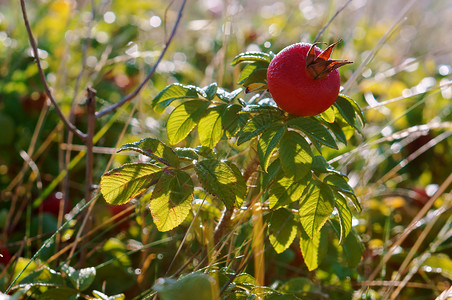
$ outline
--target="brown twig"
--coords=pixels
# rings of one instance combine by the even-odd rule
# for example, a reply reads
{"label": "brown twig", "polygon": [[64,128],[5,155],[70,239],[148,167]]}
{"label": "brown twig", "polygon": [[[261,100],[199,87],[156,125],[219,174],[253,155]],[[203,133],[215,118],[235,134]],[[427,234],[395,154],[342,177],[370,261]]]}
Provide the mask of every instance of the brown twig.
{"label": "brown twig", "polygon": [[62,121],[63,121],[67,128],[83,140],[85,141],[86,135],[78,129],[64,116],[51,92],[50,88],[47,83],[44,72],[42,68],[41,63],[39,58],[37,45],[32,33],[27,14],[25,5],[24,0],[20,0],[24,22],[26,27],[33,53],[34,59],[35,59],[41,81],[44,87],[46,94],[54,106],[57,113]]}
{"label": "brown twig", "polygon": [[137,96],[145,85],[146,85],[155,72],[159,64],[163,58],[175,34],[179,24],[182,17],[182,13],[185,6],[187,0],[183,0],[183,1],[179,10],[177,19],[174,25],[171,33],[164,45],[161,53],[148,75],[146,77],[133,92],[123,98],[115,104],[103,110],[96,113],[96,118],[99,118],[114,111],[123,105]]}

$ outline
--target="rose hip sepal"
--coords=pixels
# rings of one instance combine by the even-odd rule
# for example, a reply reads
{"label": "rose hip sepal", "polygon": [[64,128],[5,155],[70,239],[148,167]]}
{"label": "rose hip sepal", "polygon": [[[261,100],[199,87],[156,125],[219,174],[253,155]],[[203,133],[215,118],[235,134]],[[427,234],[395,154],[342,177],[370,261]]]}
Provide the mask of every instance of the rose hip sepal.
{"label": "rose hip sepal", "polygon": [[334,60],[329,58],[334,47],[339,42],[336,42],[323,51],[316,46],[318,43],[311,44],[307,43],[300,43],[294,44],[285,48],[272,59],[267,71],[267,80],[268,88],[274,100],[281,109],[291,114],[299,116],[313,116],[321,113],[333,105],[339,93],[340,85],[340,76],[337,70],[339,67],[353,62],[345,60]]}

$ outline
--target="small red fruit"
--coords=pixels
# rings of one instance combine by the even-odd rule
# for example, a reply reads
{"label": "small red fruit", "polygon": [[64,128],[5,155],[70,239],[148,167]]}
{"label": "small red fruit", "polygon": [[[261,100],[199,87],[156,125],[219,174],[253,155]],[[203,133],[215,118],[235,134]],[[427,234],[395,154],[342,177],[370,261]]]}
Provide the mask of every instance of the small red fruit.
{"label": "small red fruit", "polygon": [[267,71],[267,80],[268,88],[274,100],[280,108],[289,113],[299,116],[313,116],[321,113],[333,105],[338,95],[340,86],[340,76],[337,68],[352,62],[343,60],[332,60],[330,57],[333,48],[337,43],[330,45],[327,49],[323,51],[314,44],[304,43],[297,43],[285,48],[272,59]]}
{"label": "small red fruit", "polygon": [[6,247],[0,245],[0,264],[7,265],[11,259],[11,255]]}

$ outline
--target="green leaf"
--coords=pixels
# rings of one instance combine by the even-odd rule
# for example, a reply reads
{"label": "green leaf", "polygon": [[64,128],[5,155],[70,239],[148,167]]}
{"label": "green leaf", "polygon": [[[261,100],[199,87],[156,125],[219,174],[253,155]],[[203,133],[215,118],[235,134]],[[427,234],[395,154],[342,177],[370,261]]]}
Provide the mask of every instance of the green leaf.
{"label": "green leaf", "polygon": [[248,141],[257,136],[267,129],[275,123],[282,120],[282,116],[281,113],[266,113],[257,115],[248,121],[246,125],[244,126],[239,134],[239,137],[236,145],[240,145],[245,142]]}
{"label": "green leaf", "polygon": [[302,255],[305,263],[309,271],[312,271],[318,268],[319,264],[319,250],[321,238],[321,232],[319,232],[311,238],[312,237],[308,236],[304,230],[301,230],[300,245]]}
{"label": "green leaf", "polygon": [[82,291],[86,290],[89,286],[93,283],[96,276],[96,270],[94,267],[90,267],[77,270],[72,267],[67,265],[63,265],[61,269],[65,273],[66,273],[69,278],[70,281],[77,290]]}
{"label": "green leaf", "polygon": [[179,159],[175,152],[174,152],[172,148],[166,145],[158,139],[150,138],[144,138],[137,142],[132,143],[128,143],[120,147],[117,152],[128,151],[135,151],[152,158],[166,165],[171,166],[178,168],[179,166]]}
{"label": "green leaf", "polygon": [[334,149],[338,149],[337,145],[333,137],[329,131],[315,118],[311,117],[308,118],[304,117],[298,117],[288,121],[287,125],[292,128],[298,129],[302,131],[312,140],[314,140],[324,145]]}
{"label": "green leaf", "polygon": [[175,170],[170,172],[168,171],[163,173],[155,187],[151,196],[150,209],[154,222],[156,225],[158,230],[162,232],[171,230],[181,224],[185,219],[189,213],[191,206],[193,189],[194,191],[193,183],[190,176],[186,172],[179,170]]}
{"label": "green leaf", "polygon": [[123,294],[118,294],[113,296],[109,296],[99,291],[95,290],[92,292],[94,296],[98,299],[107,300],[121,300],[125,299],[125,295]]}
{"label": "green leaf", "polygon": [[101,176],[100,189],[103,196],[108,203],[116,205],[125,204],[148,189],[152,185],[156,183],[155,179],[157,173],[162,170],[158,166],[148,163],[129,163],[131,164],[126,164],[118,168],[113,169]]}
{"label": "green leaf", "polygon": [[242,71],[238,80],[238,84],[242,84],[246,86],[253,83],[262,83],[266,84],[266,77],[267,73],[268,63],[258,62],[250,64],[249,64],[244,67]]}
{"label": "green leaf", "polygon": [[167,124],[167,132],[169,143],[173,145],[178,143],[184,139],[194,128],[199,121],[202,115],[209,105],[210,104],[208,101],[200,100],[191,100],[183,103],[174,109],[171,113],[168,119]]}
{"label": "green leaf", "polygon": [[312,169],[317,173],[326,173],[328,169],[329,165],[328,163],[323,156],[319,155],[313,157],[312,165]]}
{"label": "green leaf", "polygon": [[207,109],[205,113],[201,118],[198,125],[198,133],[201,144],[206,147],[210,148],[214,148],[220,140],[223,135],[222,117],[228,107],[225,103],[221,105],[215,106]]}
{"label": "green leaf", "polygon": [[342,176],[336,174],[332,174],[327,176],[326,176],[323,181],[331,187],[336,190],[347,195],[352,201],[353,203],[356,207],[359,212],[362,210],[357,198],[356,197],[353,190],[347,182]]}
{"label": "green leaf", "polygon": [[447,255],[443,253],[437,253],[439,254],[434,254],[428,257],[422,265],[423,266],[423,270],[429,272],[436,272],[441,273],[441,275],[450,280],[452,280],[452,259]]}
{"label": "green leaf", "polygon": [[207,159],[197,163],[195,166],[195,171],[200,182],[206,191],[222,200],[226,207],[231,208],[236,201],[237,179],[233,170],[227,165],[229,164],[213,159]]}
{"label": "green leaf", "polygon": [[262,169],[266,172],[269,162],[271,155],[275,151],[278,144],[286,129],[284,125],[279,124],[275,124],[267,129],[261,136],[258,141],[257,151]]}
{"label": "green leaf", "polygon": [[55,271],[45,266],[44,265],[43,269],[33,271],[19,282],[14,288],[20,288],[30,286],[37,286],[58,287],[65,287],[65,281],[61,273]]}
{"label": "green leaf", "polygon": [[309,174],[300,180],[295,181],[293,177],[283,177],[281,176],[275,180],[275,182],[270,186],[268,199],[270,209],[277,209],[300,199],[303,194],[303,192],[307,187],[311,179],[311,174]]}
{"label": "green leaf", "polygon": [[237,180],[237,184],[236,197],[235,206],[239,208],[241,207],[245,199],[247,191],[247,188],[246,183],[241,173],[239,168],[233,163],[229,161],[224,162],[230,167],[234,174]]}
{"label": "green leaf", "polygon": [[295,221],[293,213],[289,210],[283,208],[275,211],[271,213],[271,217],[269,221],[269,230],[270,234],[269,238],[270,242],[277,253],[281,253],[287,249],[292,243],[296,236],[297,230],[297,222]]}
{"label": "green leaf", "polygon": [[182,159],[190,161],[196,160],[199,158],[198,154],[196,150],[192,148],[182,147],[178,147],[174,149],[175,153],[177,154],[180,159]]}
{"label": "green leaf", "polygon": [[304,192],[300,200],[299,209],[300,221],[309,238],[313,239],[320,231],[320,230],[331,215],[334,209],[334,196],[332,190],[326,185],[314,179]]}
{"label": "green leaf", "polygon": [[277,107],[270,105],[264,105],[252,104],[248,104],[242,109],[241,113],[258,114],[266,113],[270,113],[281,114],[281,110]]}
{"label": "green leaf", "polygon": [[342,176],[334,174],[329,174],[331,175],[326,176],[323,181],[334,189],[347,194],[354,194],[353,190],[347,182]]}
{"label": "green leaf", "polygon": [[261,175],[261,186],[265,188],[267,188],[276,177],[276,176],[280,174],[281,170],[281,165],[279,160],[274,160],[269,166],[267,169],[267,172],[262,172]]}
{"label": "green leaf", "polygon": [[245,125],[247,121],[249,116],[246,114],[242,114],[240,113],[242,108],[240,105],[236,104],[232,104],[227,107],[227,111],[223,114],[222,119],[222,123],[227,137],[230,138],[236,135],[239,130]]}
{"label": "green leaf", "polygon": [[362,242],[361,242],[359,237],[355,231],[351,229],[351,231],[347,236],[345,239],[344,243],[342,244],[344,251],[345,256],[347,260],[348,264],[350,268],[354,268],[360,263],[364,249]]}
{"label": "green leaf", "polygon": [[[364,247],[359,237],[353,228],[352,228],[350,232],[347,236],[342,244],[343,250],[343,254],[350,268],[355,268],[359,263],[361,261],[362,255],[364,251]],[[339,237],[341,229],[339,221],[335,218],[331,218],[329,223]]]}
{"label": "green leaf", "polygon": [[213,99],[216,94],[218,87],[217,83],[215,82],[208,85],[208,86],[203,89],[204,90],[206,94],[206,98],[209,100],[213,100]]}
{"label": "green leaf", "polygon": [[343,242],[350,232],[352,227],[352,214],[347,204],[346,200],[342,195],[338,193],[334,193],[335,201],[335,206],[338,212],[340,224],[340,228],[339,245]]}
{"label": "green leaf", "polygon": [[342,129],[340,125],[336,122],[332,123],[327,123],[326,125],[331,131],[335,135],[336,139],[346,145],[347,144],[347,140],[343,130]]}
{"label": "green leaf", "polygon": [[281,165],[285,173],[289,176],[293,176],[297,179],[300,179],[306,176],[311,169],[312,157],[312,152],[309,145],[303,137],[299,134],[293,131],[286,131],[280,141],[279,158],[280,156]]}
{"label": "green leaf", "polygon": [[225,102],[230,102],[237,98],[237,96],[244,90],[241,88],[239,88],[231,92],[228,92],[222,88],[218,87],[217,92],[216,90],[216,95],[218,98],[219,99]]}
{"label": "green leaf", "polygon": [[271,55],[267,53],[250,51],[251,52],[245,52],[238,55],[234,58],[231,64],[234,65],[244,62],[265,62],[269,64],[272,59]]}
{"label": "green leaf", "polygon": [[361,122],[364,126],[365,122],[365,119],[362,111],[360,107],[356,102],[356,101],[349,97],[343,94],[339,93],[338,97],[347,101],[351,104],[354,110],[360,119]]}
{"label": "green leaf", "polygon": [[154,109],[157,113],[162,113],[173,101],[178,100],[187,100],[198,99],[201,97],[207,97],[206,93],[201,88],[191,85],[184,85],[177,83],[175,83],[168,86],[159,93],[152,101],[152,105]]}
{"label": "green leaf", "polygon": [[158,292],[159,299],[164,300],[185,300],[189,299],[204,300],[209,300],[218,299],[217,295],[214,294],[216,283],[215,279],[203,273],[191,273],[177,280],[169,278],[161,278],[156,281],[153,287],[154,290]]}
{"label": "green leaf", "polygon": [[319,115],[327,122],[330,123],[334,123],[335,119],[335,112],[333,106],[331,106],[326,110]]}

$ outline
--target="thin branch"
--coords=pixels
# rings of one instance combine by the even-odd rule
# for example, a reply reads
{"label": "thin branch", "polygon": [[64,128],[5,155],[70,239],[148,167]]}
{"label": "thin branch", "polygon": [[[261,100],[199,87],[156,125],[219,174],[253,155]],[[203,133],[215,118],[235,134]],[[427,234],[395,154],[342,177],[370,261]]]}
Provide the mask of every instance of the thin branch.
{"label": "thin branch", "polygon": [[340,13],[347,7],[352,0],[348,0],[340,9],[336,11],[336,12],[328,22],[320,31],[317,35],[314,40],[314,42],[317,42],[324,32],[329,26],[332,22],[337,16]]}
{"label": "thin branch", "polygon": [[96,113],[96,118],[99,118],[103,116],[112,112],[134,98],[139,94],[142,89],[148,82],[155,72],[159,64],[163,58],[175,34],[179,24],[182,17],[182,13],[185,6],[187,0],[183,0],[183,2],[179,10],[177,19],[174,25],[171,33],[164,45],[161,53],[150,72],[139,86],[132,92],[128,95],[123,98],[117,103],[101,111]]}
{"label": "thin branch", "polygon": [[85,141],[86,135],[74,126],[64,115],[57,104],[47,83],[41,64],[38,53],[38,50],[36,42],[33,36],[26,11],[24,0],[20,0],[23,16],[24,21],[27,31],[29,38],[30,43],[32,47],[33,53],[41,80],[43,84],[45,91],[48,97],[51,101],[54,106],[57,113],[62,121],[63,121],[67,128],[83,140]]}

